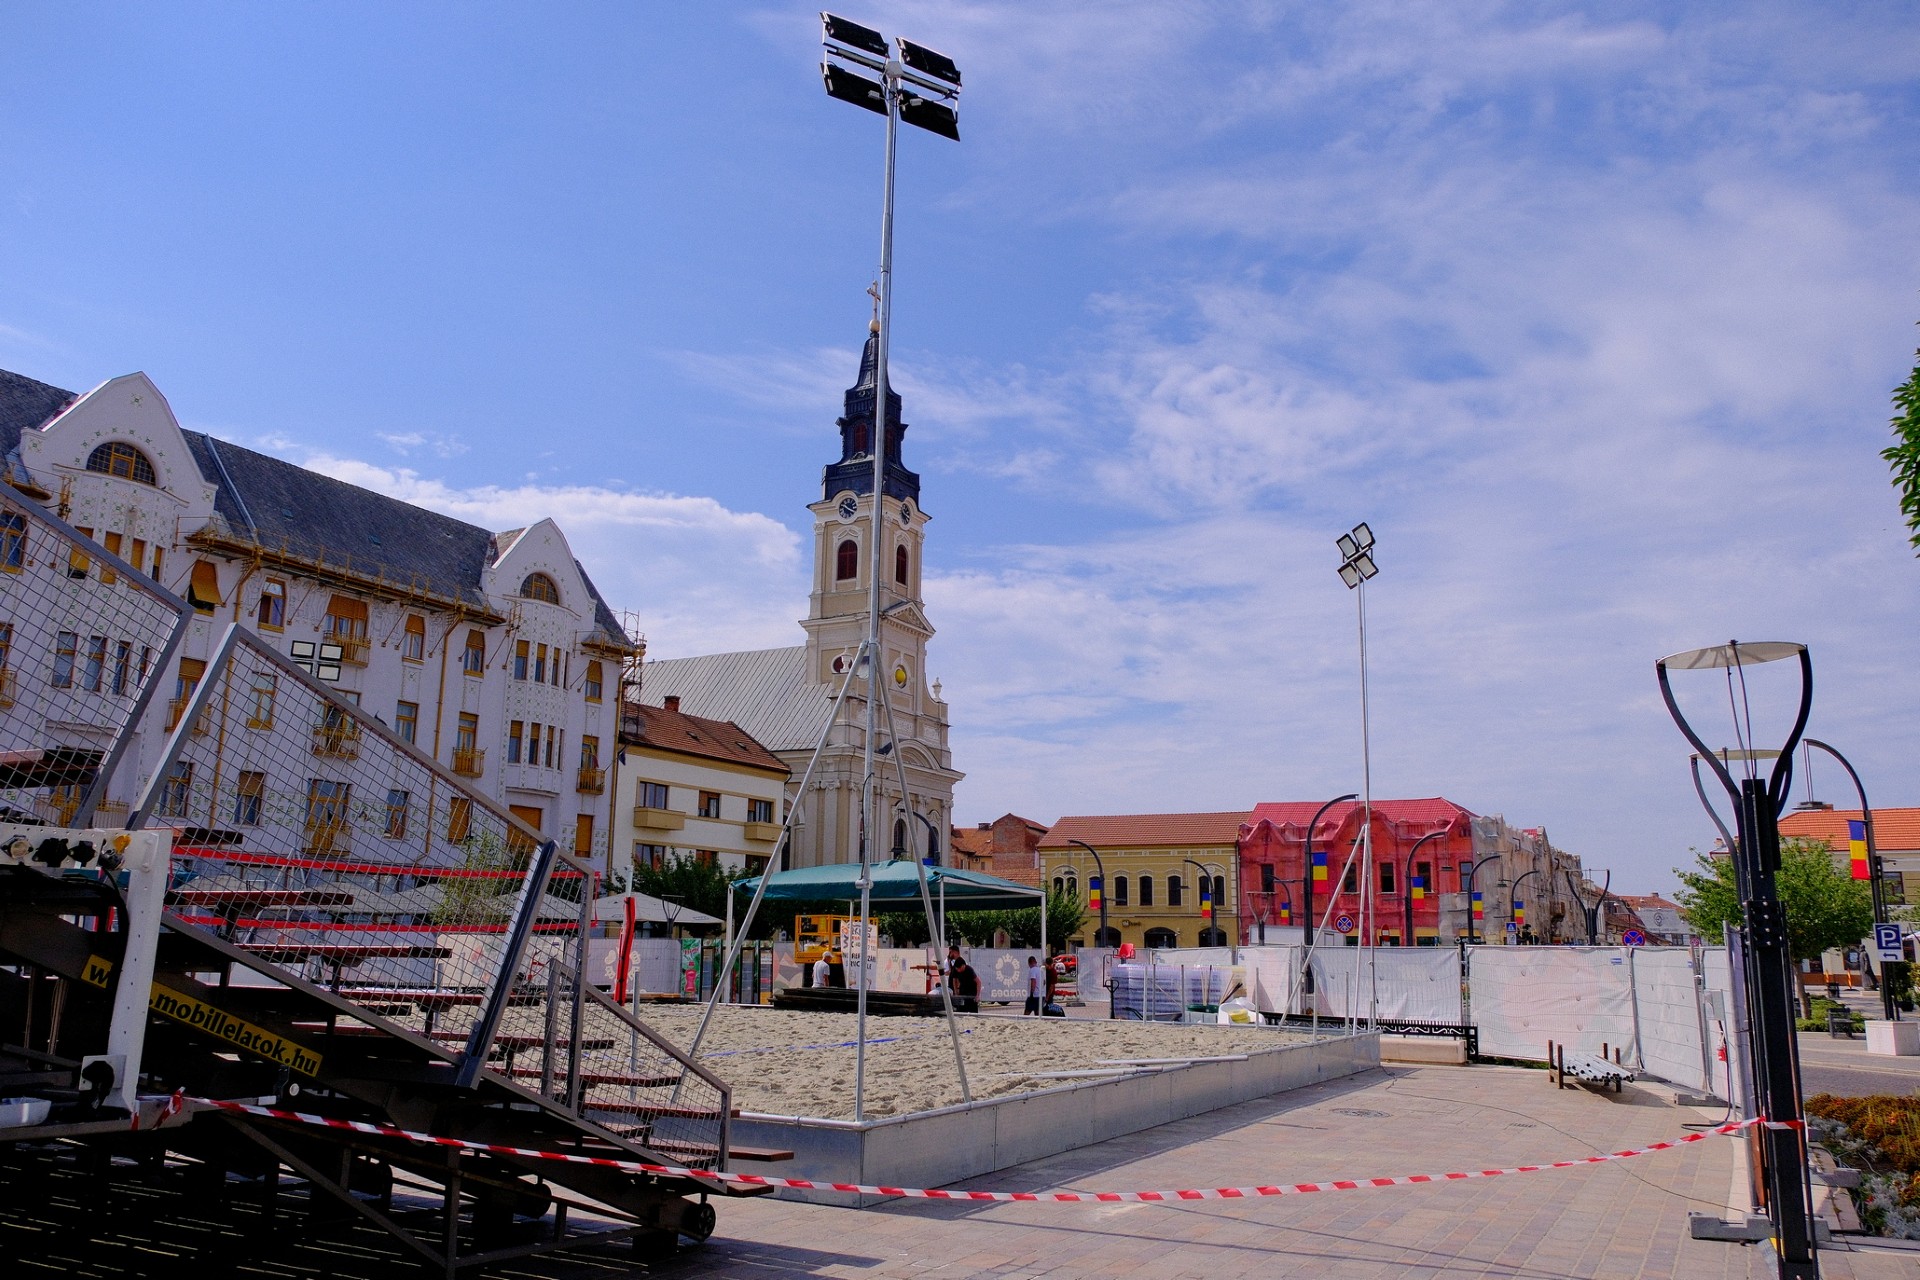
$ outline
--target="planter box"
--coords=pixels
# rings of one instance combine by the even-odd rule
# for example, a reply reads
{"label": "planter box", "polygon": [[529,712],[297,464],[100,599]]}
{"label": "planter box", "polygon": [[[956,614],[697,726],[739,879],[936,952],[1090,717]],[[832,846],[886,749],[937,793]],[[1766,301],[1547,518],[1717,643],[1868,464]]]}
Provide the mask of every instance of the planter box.
{"label": "planter box", "polygon": [[1865,1024],[1867,1053],[1893,1056],[1920,1056],[1920,1021],[1910,1020],[1895,1022],[1880,1020],[1868,1020]]}

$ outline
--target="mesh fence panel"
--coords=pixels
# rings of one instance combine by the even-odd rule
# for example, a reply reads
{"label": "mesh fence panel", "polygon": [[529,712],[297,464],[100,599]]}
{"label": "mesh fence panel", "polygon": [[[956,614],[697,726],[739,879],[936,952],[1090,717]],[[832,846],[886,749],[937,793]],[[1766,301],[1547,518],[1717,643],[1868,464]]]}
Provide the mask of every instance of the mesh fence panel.
{"label": "mesh fence panel", "polygon": [[104,793],[109,775],[149,702],[191,615],[190,607],[131,566],[32,502],[0,487],[0,818],[68,825],[85,824]]}
{"label": "mesh fence panel", "polygon": [[[464,1051],[496,988],[505,994],[500,1020],[481,1053],[488,1069],[665,1155],[718,1159],[725,1089],[692,1069],[671,1048],[579,981],[595,880],[585,864],[559,854],[539,896],[539,840],[533,832],[239,627],[230,630],[135,816],[134,823],[175,829],[172,920],[225,938],[250,954],[259,971],[321,987],[352,1003],[370,1024],[399,1027],[456,1053]],[[526,946],[510,969],[505,966],[514,921],[524,899],[533,918]]]}

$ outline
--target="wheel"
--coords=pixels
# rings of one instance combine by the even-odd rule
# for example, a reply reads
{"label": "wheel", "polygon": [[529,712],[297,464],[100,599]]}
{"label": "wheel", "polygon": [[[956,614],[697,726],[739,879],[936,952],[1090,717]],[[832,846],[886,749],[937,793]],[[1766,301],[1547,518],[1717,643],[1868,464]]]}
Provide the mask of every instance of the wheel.
{"label": "wheel", "polygon": [[713,1204],[704,1200],[689,1205],[683,1210],[679,1230],[696,1243],[704,1243],[712,1234],[717,1224],[717,1214]]}

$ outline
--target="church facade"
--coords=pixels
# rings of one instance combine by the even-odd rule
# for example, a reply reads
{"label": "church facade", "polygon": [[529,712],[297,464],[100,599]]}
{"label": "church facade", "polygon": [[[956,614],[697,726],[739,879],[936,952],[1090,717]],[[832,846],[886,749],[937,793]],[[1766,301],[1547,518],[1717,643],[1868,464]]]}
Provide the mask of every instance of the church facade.
{"label": "church facade", "polygon": [[[873,493],[876,404],[876,336],[868,337],[855,386],[846,390],[839,429],[839,458],[824,468],[820,499],[810,505],[814,536],[813,578],[802,644],[784,648],[651,661],[642,667],[640,688],[626,696],[648,706],[662,706],[672,697],[687,713],[736,723],[781,759],[790,769],[789,806],[796,810],[788,866],[797,867],[851,861],[859,858],[868,678],[857,674],[838,715],[827,721],[867,630],[871,574],[880,574],[882,618],[878,682],[886,697],[878,715],[876,827],[869,845],[875,859],[886,859],[896,847],[925,853],[929,833],[949,830],[954,785],[964,776],[952,766],[947,705],[926,672],[926,646],[934,634],[921,598],[922,558],[928,515],[920,504],[920,478],[904,465],[900,395],[889,390],[884,418],[885,463],[880,494]],[[883,504],[879,546],[871,545],[873,503]],[[802,778],[823,740],[811,777]]]}

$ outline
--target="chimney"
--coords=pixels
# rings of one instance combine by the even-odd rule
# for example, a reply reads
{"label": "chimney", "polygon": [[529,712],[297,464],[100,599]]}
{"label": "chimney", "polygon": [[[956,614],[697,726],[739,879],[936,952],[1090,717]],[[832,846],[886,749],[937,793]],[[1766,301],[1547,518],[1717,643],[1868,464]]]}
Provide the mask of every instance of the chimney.
{"label": "chimney", "polygon": [[667,695],[664,699],[664,709],[675,714],[680,712],[680,699],[679,695]]}

